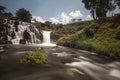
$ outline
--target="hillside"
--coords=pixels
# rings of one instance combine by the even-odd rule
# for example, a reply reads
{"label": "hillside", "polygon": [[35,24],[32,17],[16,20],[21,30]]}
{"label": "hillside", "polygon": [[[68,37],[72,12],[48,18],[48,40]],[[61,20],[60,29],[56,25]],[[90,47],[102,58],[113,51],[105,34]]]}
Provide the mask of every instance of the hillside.
{"label": "hillside", "polygon": [[58,40],[58,45],[66,46],[76,48],[82,49],[95,52],[108,58],[113,59],[120,60],[120,14],[118,14],[112,17],[106,18],[102,18],[98,20],[90,22],[87,22],[81,25],[76,25],[79,26],[80,26],[78,31],[75,33],[71,35],[72,34],[68,35],[70,34],[65,35]]}

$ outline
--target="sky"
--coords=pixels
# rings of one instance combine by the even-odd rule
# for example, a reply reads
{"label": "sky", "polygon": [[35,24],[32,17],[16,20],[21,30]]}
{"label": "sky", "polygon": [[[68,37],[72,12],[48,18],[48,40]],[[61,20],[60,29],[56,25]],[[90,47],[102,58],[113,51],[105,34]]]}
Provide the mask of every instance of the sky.
{"label": "sky", "polygon": [[16,11],[17,10],[21,8],[26,8],[24,9],[29,10],[32,15],[32,17],[38,21],[44,22],[46,21],[50,21],[54,23],[61,23],[65,24],[70,22],[71,19],[75,19],[90,20],[92,19],[90,13],[88,9],[87,11],[84,7],[84,5],[81,1],[83,0],[0,0],[0,5],[1,5],[7,8],[6,11],[9,12],[13,13],[13,15]]}

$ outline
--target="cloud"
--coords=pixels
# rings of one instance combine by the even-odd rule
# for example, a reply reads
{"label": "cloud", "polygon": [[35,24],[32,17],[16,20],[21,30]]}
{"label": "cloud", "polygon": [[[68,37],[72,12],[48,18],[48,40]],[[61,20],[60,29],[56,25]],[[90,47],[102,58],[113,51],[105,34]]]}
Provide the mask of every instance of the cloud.
{"label": "cloud", "polygon": [[69,23],[69,22],[72,18],[68,15],[66,13],[62,12],[62,13],[58,15],[55,17],[51,17],[50,20],[52,23],[57,23],[55,24],[59,23],[63,23],[64,24]]}
{"label": "cloud", "polygon": [[87,15],[86,18],[86,20],[92,20],[93,18],[92,19],[91,15]]}
{"label": "cloud", "polygon": [[68,15],[63,12],[62,12],[60,16],[61,18],[61,22],[64,23],[69,23],[69,22],[72,18]]}
{"label": "cloud", "polygon": [[59,20],[54,17],[52,17],[51,16],[50,21],[52,21],[52,23],[58,24],[56,23],[61,23]]}
{"label": "cloud", "polygon": [[36,21],[44,23],[46,21],[40,16],[32,16],[33,19],[36,19]]}
{"label": "cloud", "polygon": [[84,15],[78,10],[76,10],[71,12],[70,11],[69,16],[72,16],[70,17],[74,18],[82,17]]}
{"label": "cloud", "polygon": [[75,19],[79,18],[78,19],[84,15],[78,10],[74,10],[76,11],[73,11],[67,14],[64,12],[62,12],[55,17],[50,18],[50,22],[51,21],[54,23],[61,23],[65,24],[70,22],[71,20],[72,19],[77,18]]}

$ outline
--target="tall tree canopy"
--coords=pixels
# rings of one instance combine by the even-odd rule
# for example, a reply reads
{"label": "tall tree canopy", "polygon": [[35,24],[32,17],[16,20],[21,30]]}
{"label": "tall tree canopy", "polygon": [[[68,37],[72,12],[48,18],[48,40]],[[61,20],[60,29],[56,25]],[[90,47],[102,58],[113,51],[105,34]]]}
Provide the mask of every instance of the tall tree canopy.
{"label": "tall tree canopy", "polygon": [[93,18],[96,19],[102,17],[106,17],[107,15],[108,10],[109,12],[114,10],[116,7],[116,5],[115,5],[113,0],[83,0],[81,1],[85,4],[85,8],[89,10],[90,10],[90,12]]}
{"label": "tall tree canopy", "polygon": [[16,15],[17,19],[21,20],[25,22],[30,22],[32,17],[31,13],[27,10],[23,8],[20,9],[16,11]]}
{"label": "tall tree canopy", "polygon": [[5,13],[5,9],[7,9],[5,7],[0,5],[0,30],[1,28],[5,18],[5,14],[4,16]]}
{"label": "tall tree canopy", "polygon": [[3,14],[4,13],[6,8],[5,7],[0,5],[0,15],[2,13]]}
{"label": "tall tree canopy", "polygon": [[0,20],[8,19],[12,19],[13,18],[13,14],[9,12],[4,11],[7,9],[5,7],[0,5]]}

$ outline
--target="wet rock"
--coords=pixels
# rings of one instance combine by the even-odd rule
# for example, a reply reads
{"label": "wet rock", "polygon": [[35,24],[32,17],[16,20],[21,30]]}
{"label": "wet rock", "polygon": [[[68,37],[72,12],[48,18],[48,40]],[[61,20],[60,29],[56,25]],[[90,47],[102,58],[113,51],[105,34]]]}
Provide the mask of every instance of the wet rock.
{"label": "wet rock", "polygon": [[24,39],[21,39],[19,43],[21,44],[25,44],[26,43]]}

